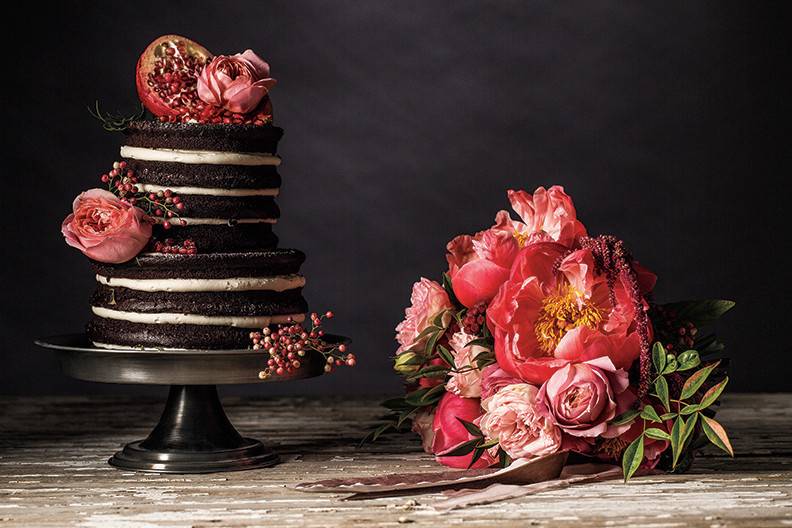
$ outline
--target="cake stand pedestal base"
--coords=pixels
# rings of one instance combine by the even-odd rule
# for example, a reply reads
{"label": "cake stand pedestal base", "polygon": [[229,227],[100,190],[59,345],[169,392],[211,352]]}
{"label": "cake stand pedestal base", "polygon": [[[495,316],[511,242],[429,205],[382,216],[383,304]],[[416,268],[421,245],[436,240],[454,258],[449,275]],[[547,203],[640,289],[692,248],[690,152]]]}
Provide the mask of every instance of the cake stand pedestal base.
{"label": "cake stand pedestal base", "polygon": [[259,441],[242,437],[231,424],[224,411],[214,385],[172,385],[170,390],[166,405],[159,422],[146,439],[130,443],[108,460],[110,464],[121,469],[146,472],[187,474],[232,471],[268,467],[279,463],[279,457]]}

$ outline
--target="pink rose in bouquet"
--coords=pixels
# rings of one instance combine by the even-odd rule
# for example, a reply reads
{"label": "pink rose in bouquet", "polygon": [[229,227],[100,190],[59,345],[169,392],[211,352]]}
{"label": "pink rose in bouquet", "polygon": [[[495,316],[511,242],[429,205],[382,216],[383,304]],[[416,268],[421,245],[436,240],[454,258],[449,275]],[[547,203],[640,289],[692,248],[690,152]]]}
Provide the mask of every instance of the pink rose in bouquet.
{"label": "pink rose in bouquet", "polygon": [[[495,352],[499,365],[508,373],[519,377],[529,383],[542,384],[557,370],[572,361],[583,361],[599,357],[609,357],[617,368],[628,369],[639,355],[641,348],[639,329],[635,322],[635,310],[622,280],[609,284],[606,274],[599,273],[591,249],[571,251],[561,244],[549,242],[537,242],[523,249],[513,264],[509,278],[500,289],[487,310],[487,320],[494,337]],[[611,298],[626,300],[612,305]]]}
{"label": "pink rose in bouquet", "polygon": [[67,244],[80,250],[88,257],[100,262],[109,263],[123,263],[134,257],[149,243],[153,227],[142,210],[120,199],[111,192],[100,189],[92,189],[80,194],[73,202],[73,212],[64,219],[61,230]]}
{"label": "pink rose in bouquet", "polygon": [[540,187],[532,195],[523,191],[509,191],[508,196],[513,208],[523,221],[513,221],[506,210],[497,213],[495,226],[473,236],[460,234],[447,245],[447,261],[455,295],[463,305],[470,308],[479,303],[489,302],[509,276],[509,271],[520,248],[535,241],[555,241],[570,247],[580,237],[586,234],[584,226],[577,220],[575,210],[570,197],[565,194],[562,187],[556,185],[548,190]]}
{"label": "pink rose in bouquet", "polygon": [[269,65],[251,50],[247,50],[243,53],[227,56],[222,55],[216,56],[206,65],[197,78],[197,92],[200,99],[204,102],[211,105],[221,107],[229,111],[245,114],[255,109],[270,90],[276,83],[275,79],[271,78]]}
{"label": "pink rose in bouquet", "polygon": [[[397,351],[397,355],[417,344],[421,341],[418,337],[437,315],[444,311],[449,310],[453,307],[446,292],[441,285],[423,277],[419,282],[414,283],[411,296],[411,306],[405,310],[405,318],[396,328],[397,335],[396,339],[400,346]],[[451,317],[449,313],[444,320],[446,325]]]}
{"label": "pink rose in bouquet", "polygon": [[479,398],[481,394],[481,372],[473,362],[477,355],[487,350],[483,347],[475,345],[469,346],[467,345],[476,338],[469,335],[462,330],[452,335],[449,342],[454,359],[454,366],[455,370],[446,384],[446,389],[451,393],[468,398]]}
{"label": "pink rose in bouquet", "polygon": [[521,383],[520,379],[507,373],[496,363],[484,368],[481,372],[481,398],[484,399],[491,397],[502,388],[509,385]]}
{"label": "pink rose in bouquet", "polygon": [[489,467],[494,461],[493,457],[487,452],[471,466],[471,461],[474,455],[470,453],[462,456],[452,456],[447,454],[474,438],[460,421],[460,419],[471,423],[477,422],[482,413],[481,403],[478,398],[464,398],[448,392],[441,399],[435,413],[433,426],[434,436],[432,447],[432,451],[436,456],[437,461],[447,466],[457,468],[482,468]]}
{"label": "pink rose in bouquet", "polygon": [[479,426],[487,439],[498,439],[499,446],[512,458],[534,457],[554,453],[561,447],[562,433],[542,403],[538,389],[533,385],[521,383],[504,387],[494,395],[481,402],[485,412],[480,421]]}
{"label": "pink rose in bouquet", "polygon": [[617,370],[606,356],[585,362],[569,364],[558,370],[542,385],[538,397],[547,407],[559,428],[569,435],[589,438],[615,436],[627,430],[629,426],[616,426],[607,424],[619,414],[629,409],[636,397],[628,390],[629,383],[627,371]]}

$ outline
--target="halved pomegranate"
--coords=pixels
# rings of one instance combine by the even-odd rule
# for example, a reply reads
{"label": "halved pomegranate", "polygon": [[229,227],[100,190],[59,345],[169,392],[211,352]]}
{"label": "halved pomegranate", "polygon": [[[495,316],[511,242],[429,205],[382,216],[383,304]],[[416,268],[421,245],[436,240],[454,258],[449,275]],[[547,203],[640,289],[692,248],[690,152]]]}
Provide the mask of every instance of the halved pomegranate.
{"label": "halved pomegranate", "polygon": [[136,83],[139,96],[146,108],[155,115],[166,120],[179,120],[185,116],[199,114],[205,105],[198,97],[196,87],[198,74],[213,56],[208,50],[196,42],[178,35],[165,35],[156,39],[144,50],[138,61],[136,71]]}

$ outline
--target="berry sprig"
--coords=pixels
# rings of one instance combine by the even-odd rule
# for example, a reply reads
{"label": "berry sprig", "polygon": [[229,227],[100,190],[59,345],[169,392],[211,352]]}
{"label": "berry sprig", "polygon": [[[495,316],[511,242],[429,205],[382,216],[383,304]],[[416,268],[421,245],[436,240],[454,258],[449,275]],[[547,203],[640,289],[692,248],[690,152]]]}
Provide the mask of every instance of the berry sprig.
{"label": "berry sprig", "polygon": [[170,229],[173,219],[178,219],[181,225],[186,225],[186,221],[180,219],[180,214],[184,212],[186,208],[180,197],[169,189],[161,191],[147,193],[139,189],[137,177],[135,171],[128,167],[127,161],[115,161],[110,171],[101,175],[100,180],[108,186],[108,190],[114,193],[122,200],[141,209],[157,223],[161,224],[164,229]]}
{"label": "berry sprig", "polygon": [[153,248],[154,252],[168,254],[172,254],[193,255],[197,254],[197,247],[195,243],[192,239],[186,239],[179,244],[175,242],[173,238],[167,238],[163,241],[155,241]]}
{"label": "berry sprig", "polygon": [[264,350],[269,356],[266,367],[259,374],[259,379],[266,379],[274,375],[282,376],[293,373],[302,366],[301,361],[309,350],[320,353],[325,359],[324,371],[328,373],[343,365],[353,367],[356,363],[356,356],[348,351],[345,343],[331,343],[324,339],[325,332],[322,327],[322,320],[334,318],[333,312],[329,311],[321,316],[315,312],[310,314],[311,326],[310,330],[306,329],[301,323],[296,323],[290,320],[285,324],[279,324],[275,330],[269,327],[263,328],[261,332],[251,332],[250,337],[252,341],[254,350]]}

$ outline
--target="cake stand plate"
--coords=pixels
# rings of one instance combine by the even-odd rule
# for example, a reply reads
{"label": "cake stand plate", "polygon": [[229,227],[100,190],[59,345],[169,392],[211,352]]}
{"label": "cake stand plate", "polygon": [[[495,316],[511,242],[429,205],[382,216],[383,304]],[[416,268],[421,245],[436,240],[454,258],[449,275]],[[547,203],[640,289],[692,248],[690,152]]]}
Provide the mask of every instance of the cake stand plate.
{"label": "cake stand plate", "polygon": [[[157,473],[208,473],[269,467],[279,462],[279,456],[259,441],[241,436],[226,417],[215,385],[286,381],[322,375],[325,362],[319,353],[310,353],[301,359],[302,367],[289,375],[258,379],[258,373],[266,363],[263,352],[249,349],[229,350],[173,350],[111,349],[94,347],[85,334],[69,334],[38,339],[35,344],[56,351],[64,374],[74,378],[93,382],[170,385],[169,396],[160,420],[146,439],[130,443],[108,460],[109,464],[121,469]],[[324,335],[327,341],[347,342],[347,337]]]}

